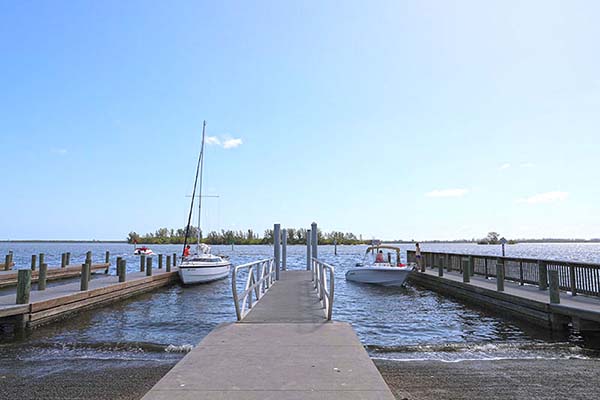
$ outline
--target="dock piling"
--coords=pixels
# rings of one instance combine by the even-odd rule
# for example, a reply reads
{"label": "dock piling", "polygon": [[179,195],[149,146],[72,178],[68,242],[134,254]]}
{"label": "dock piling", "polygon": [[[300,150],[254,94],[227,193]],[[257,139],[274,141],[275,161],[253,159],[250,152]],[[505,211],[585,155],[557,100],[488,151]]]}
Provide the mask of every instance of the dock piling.
{"label": "dock piling", "polygon": [[89,286],[89,279],[88,275],[90,270],[89,269],[90,264],[86,261],[83,265],[82,263],[80,291],[87,291]]}
{"label": "dock piling", "polygon": [[110,262],[110,251],[106,251],[105,254],[105,263],[109,264]]}
{"label": "dock piling", "polygon": [[[44,257],[45,257],[44,253],[40,253],[38,257],[38,265],[41,266],[44,262]],[[36,266],[34,265],[32,265],[32,270],[35,270]]]}
{"label": "dock piling", "polygon": [[281,239],[280,230],[280,224],[274,224],[273,236],[274,246],[274,252],[275,270],[276,280],[279,280],[280,274],[280,243]]}
{"label": "dock piling", "polygon": [[163,265],[163,254],[159,254],[158,257],[158,269],[162,269]]}
{"label": "dock piling", "polygon": [[61,268],[65,268],[67,264],[66,259],[66,253],[62,253],[61,256]]}
{"label": "dock piling", "polygon": [[31,257],[31,270],[34,271],[37,263],[37,255],[33,254]]}
{"label": "dock piling", "polygon": [[576,279],[575,270],[575,266],[570,264],[569,269],[569,275],[570,281],[571,295],[576,297],[577,293]]}
{"label": "dock piling", "polygon": [[5,257],[5,261],[4,270],[8,271],[10,268],[11,261],[10,257],[11,256],[7,254]]}
{"label": "dock piling", "polygon": [[[439,277],[443,277],[444,273],[444,267],[442,263],[440,262],[438,265],[438,275]],[[435,260],[434,259],[433,264],[435,264]]]}
{"label": "dock piling", "polygon": [[463,283],[469,283],[470,281],[470,270],[469,259],[462,256],[461,260]]}
{"label": "dock piling", "polygon": [[550,303],[554,304],[558,304],[560,303],[559,280],[558,271],[554,270],[550,270],[552,271],[548,271],[549,285],[549,289]]}
{"label": "dock piling", "polygon": [[45,263],[40,266],[40,267],[38,279],[38,290],[42,291],[46,289],[47,277],[47,273],[48,265]]}
{"label": "dock piling", "polygon": [[66,254],[66,264],[67,266],[71,264],[70,263],[71,254],[72,253],[68,252]]}
{"label": "dock piling", "polygon": [[116,275],[119,276],[120,276],[120,272],[119,265],[120,267],[120,262],[122,259],[121,255],[120,257],[119,255],[116,259]]}
{"label": "dock piling", "polygon": [[92,253],[91,251],[87,251],[86,254],[86,262],[92,263]]}
{"label": "dock piling", "polygon": [[468,258],[468,262],[469,272],[470,277],[473,277],[475,274],[475,267],[474,260],[473,256],[470,255]]}
{"label": "dock piling", "polygon": [[140,254],[140,272],[144,272],[145,270],[146,260],[146,256],[142,254],[141,256]]}
{"label": "dock piling", "polygon": [[504,287],[505,271],[504,261],[501,257],[497,259],[496,269],[496,273],[497,291],[501,291],[500,292],[504,291]]}
{"label": "dock piling", "polygon": [[126,280],[126,260],[122,259],[119,262],[119,282],[125,282]]}
{"label": "dock piling", "polygon": [[177,257],[176,253],[173,253],[172,262],[172,266],[175,267],[176,265]]}
{"label": "dock piling", "polygon": [[318,258],[318,231],[317,224],[318,223],[314,222],[311,225],[311,244],[312,248],[311,253],[312,258]]}
{"label": "dock piling", "polygon": [[446,254],[442,257],[444,257],[444,262],[446,265],[447,271],[450,272],[452,271],[452,260],[450,254]]}
{"label": "dock piling", "polygon": [[539,276],[538,280],[539,290],[547,290],[548,288],[548,274],[547,263],[544,261],[539,260],[541,261],[538,261],[538,272]]}
{"label": "dock piling", "polygon": [[18,275],[17,279],[18,281],[17,285],[16,304],[28,304],[30,299],[31,281],[31,277],[32,271],[28,269],[22,269],[18,271]]}
{"label": "dock piling", "polygon": [[283,229],[282,232],[282,270],[285,271],[287,270],[287,229]]}
{"label": "dock piling", "polygon": [[171,257],[172,256],[168,255],[166,257],[166,272],[170,272],[171,270]]}
{"label": "dock piling", "polygon": [[152,276],[152,257],[148,257],[146,260],[146,276]]}
{"label": "dock piling", "polygon": [[310,272],[311,266],[311,231],[309,228],[306,232],[307,255],[306,264],[306,270]]}

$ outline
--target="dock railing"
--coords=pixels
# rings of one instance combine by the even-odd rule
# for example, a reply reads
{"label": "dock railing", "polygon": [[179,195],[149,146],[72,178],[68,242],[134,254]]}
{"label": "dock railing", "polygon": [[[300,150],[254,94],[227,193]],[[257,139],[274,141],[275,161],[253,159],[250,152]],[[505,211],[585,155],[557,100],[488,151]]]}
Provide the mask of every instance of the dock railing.
{"label": "dock railing", "polygon": [[[269,289],[273,284],[275,280],[274,258],[270,258],[236,266],[233,271],[232,278],[232,290],[237,319],[239,322],[243,319],[253,306]],[[246,274],[246,281],[243,292],[238,295],[238,291],[237,282],[238,276],[243,270]]]}
{"label": "dock railing", "polygon": [[332,313],[334,297],[334,267],[318,260],[319,259],[313,257],[311,263],[312,281],[314,282],[314,286],[325,311],[327,320],[332,320]]}
{"label": "dock railing", "polygon": [[[503,257],[435,252],[421,252],[422,263],[428,268],[444,268],[448,271],[458,271],[463,272],[463,266],[470,269],[469,274],[496,278],[498,266],[503,264],[505,280],[517,282],[521,285],[528,284],[537,285],[541,291],[549,288],[548,271],[557,271],[560,290],[571,292],[573,296],[579,294],[600,297],[600,264],[596,264],[566,261],[542,260],[527,258]],[[415,251],[407,250],[407,262],[416,262],[416,256]]]}

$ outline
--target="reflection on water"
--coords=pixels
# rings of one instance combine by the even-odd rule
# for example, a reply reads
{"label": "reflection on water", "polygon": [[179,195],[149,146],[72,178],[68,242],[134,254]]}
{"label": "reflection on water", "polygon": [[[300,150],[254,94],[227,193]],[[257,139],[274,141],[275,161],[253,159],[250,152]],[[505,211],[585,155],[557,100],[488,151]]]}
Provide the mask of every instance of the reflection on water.
{"label": "reflection on water", "polygon": [[[593,357],[595,353],[584,348],[578,336],[554,338],[529,326],[509,321],[427,290],[418,289],[410,285],[404,288],[383,287],[346,282],[344,278],[345,271],[361,260],[365,246],[339,246],[337,257],[330,245],[319,248],[320,258],[336,267],[334,319],[351,322],[362,342],[374,357],[402,359],[437,359],[449,361],[468,358],[537,358]],[[18,367],[23,374],[40,375],[72,368],[72,361],[77,360],[77,368],[101,369],[109,361],[127,363],[172,363],[199,341],[219,323],[235,321],[229,278],[211,284],[183,287],[177,285],[161,289],[101,308],[76,314],[63,321],[35,329],[20,340],[6,333],[0,337],[0,372]],[[48,264],[59,263],[61,252],[71,251],[73,262],[82,261],[88,248],[94,252],[95,260],[103,261],[105,250],[110,250],[113,260],[117,255],[126,257],[130,271],[139,268],[139,259],[131,254],[132,247],[124,244],[13,244],[1,243],[0,254],[13,249],[17,264],[29,265],[31,253],[45,252]],[[520,255],[531,257],[558,258],[559,253],[585,261],[600,262],[600,245],[581,245],[519,245],[510,247],[510,252],[521,251]],[[269,257],[273,250],[268,246],[216,246],[214,251],[228,254],[235,265]],[[484,253],[494,250],[491,246],[423,244],[423,250]],[[305,268],[305,246],[289,246],[288,251],[288,267]],[[179,246],[152,246],[156,253],[170,254],[181,250]]]}

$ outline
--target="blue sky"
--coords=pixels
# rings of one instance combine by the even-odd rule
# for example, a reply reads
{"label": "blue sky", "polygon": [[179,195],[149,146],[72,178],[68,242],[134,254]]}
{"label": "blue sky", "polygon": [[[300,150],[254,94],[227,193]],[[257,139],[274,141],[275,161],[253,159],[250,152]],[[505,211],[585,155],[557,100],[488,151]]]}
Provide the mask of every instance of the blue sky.
{"label": "blue sky", "polygon": [[185,225],[203,119],[208,120],[208,135],[219,140],[206,148],[205,194],[218,194],[220,199],[206,199],[206,229],[254,229],[260,232],[276,222],[295,227],[306,226],[315,219],[323,229],[352,231],[368,237],[415,239],[448,239],[482,237],[492,229],[508,237],[600,237],[600,170],[598,163],[600,144],[600,54],[598,50],[600,3],[593,1],[339,1],[265,2],[39,1],[33,2],[7,1],[0,2],[0,138],[2,181],[0,239],[123,239],[131,229],[140,232]]}

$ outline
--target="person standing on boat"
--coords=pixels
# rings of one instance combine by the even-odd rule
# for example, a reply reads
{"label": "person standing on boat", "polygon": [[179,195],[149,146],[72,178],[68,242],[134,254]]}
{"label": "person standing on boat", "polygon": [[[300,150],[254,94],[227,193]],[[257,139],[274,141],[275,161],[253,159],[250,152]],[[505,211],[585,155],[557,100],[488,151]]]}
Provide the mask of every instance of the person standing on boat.
{"label": "person standing on boat", "polygon": [[384,251],[380,250],[379,251],[377,254],[375,261],[375,263],[381,263],[385,262],[383,252]]}
{"label": "person standing on boat", "polygon": [[421,252],[420,246],[418,242],[414,245],[416,246],[416,250],[415,252],[416,256],[416,260],[418,268],[421,270],[422,261]]}
{"label": "person standing on boat", "polygon": [[189,257],[190,253],[190,245],[187,245],[185,249],[184,250],[183,256],[185,257]]}

